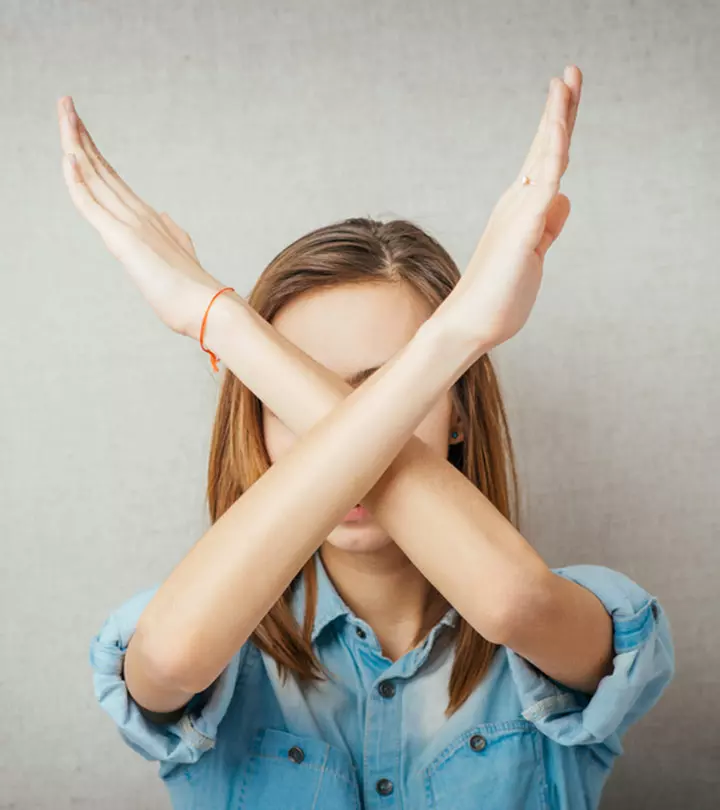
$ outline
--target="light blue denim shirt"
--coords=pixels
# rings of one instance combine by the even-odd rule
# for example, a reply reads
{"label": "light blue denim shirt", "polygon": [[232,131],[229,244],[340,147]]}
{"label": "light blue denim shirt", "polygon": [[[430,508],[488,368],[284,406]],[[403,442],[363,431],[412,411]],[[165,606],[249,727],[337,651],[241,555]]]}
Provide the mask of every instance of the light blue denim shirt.
{"label": "light blue denim shirt", "polygon": [[[140,615],[158,586],[136,594],[111,614],[91,642],[90,655],[96,698],[116,724],[123,740],[146,759],[160,762],[159,771],[176,810],[361,810],[435,809],[440,810],[583,810],[597,807],[603,785],[622,747],[621,738],[626,729],[653,706],[674,674],[674,651],[668,621],[658,601],[625,575],[602,566],[579,565],[553,570],[595,592],[613,618],[615,655],[613,672],[602,680],[592,697],[561,686],[505,646],[499,648],[485,678],[451,718],[444,717],[454,650],[452,639],[458,613],[451,607],[421,644],[394,662],[383,656],[373,629],[350,610],[337,593],[317,551],[318,602],[312,635],[315,651],[334,679],[302,688],[291,675],[283,685],[273,660],[248,640],[213,685],[193,698],[180,722],[158,726],[145,719],[129,696],[121,675],[122,659]],[[304,613],[304,579],[299,577],[293,595],[293,611],[300,624]]]}

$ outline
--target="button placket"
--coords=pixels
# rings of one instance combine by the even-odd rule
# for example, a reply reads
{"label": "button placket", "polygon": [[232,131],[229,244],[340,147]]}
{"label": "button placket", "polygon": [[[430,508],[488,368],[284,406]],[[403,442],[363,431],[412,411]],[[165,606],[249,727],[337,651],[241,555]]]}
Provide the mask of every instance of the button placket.
{"label": "button placket", "polygon": [[[377,810],[381,808],[394,806],[395,802],[402,802],[402,778],[397,751],[400,744],[400,734],[402,705],[399,678],[403,677],[400,668],[391,666],[386,668],[383,674],[376,680],[368,697],[366,718],[365,741],[368,751],[372,751],[372,756],[367,756],[364,777],[365,789],[368,793],[367,806]],[[368,794],[372,790],[377,797],[373,803]]]}
{"label": "button placket", "polygon": [[371,628],[370,629],[366,629],[359,624],[352,622],[351,625],[346,628],[346,632],[352,633],[354,627],[354,633],[357,638],[366,642],[366,646],[371,652],[376,654],[380,657],[382,657],[382,650],[378,641]]}

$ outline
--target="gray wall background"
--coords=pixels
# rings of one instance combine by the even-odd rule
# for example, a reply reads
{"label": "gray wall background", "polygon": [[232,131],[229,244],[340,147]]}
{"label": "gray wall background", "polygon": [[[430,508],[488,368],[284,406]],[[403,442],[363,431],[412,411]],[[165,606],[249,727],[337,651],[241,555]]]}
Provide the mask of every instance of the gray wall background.
{"label": "gray wall background", "polygon": [[504,384],[521,467],[525,534],[553,565],[594,562],[621,569],[660,597],[672,621],[678,659],[677,678],[655,710],[632,729],[605,793],[604,809],[717,807],[720,703],[716,584],[719,568],[720,383],[716,354],[720,341],[718,251],[720,104],[720,7],[714,2],[409,2],[92,2],[3,1],[0,11],[2,286],[0,324],[2,332],[0,665],[0,808],[157,808],[169,806],[155,768],[124,746],[92,695],[87,645],[109,611],[133,593],[165,577],[207,527],[203,484],[217,384],[204,351],[164,328],[97,235],[72,207],[61,174],[55,102],[70,93],[100,148],[139,194],[191,232],[207,270],[245,294],[274,253],[306,230],[347,215],[408,217],[440,239],[464,269],[494,203],[518,170],[537,126],[550,78],[573,61],[585,72],[583,97],[564,186],[574,208],[562,237],[550,251],[538,303],[525,329],[493,353]]}

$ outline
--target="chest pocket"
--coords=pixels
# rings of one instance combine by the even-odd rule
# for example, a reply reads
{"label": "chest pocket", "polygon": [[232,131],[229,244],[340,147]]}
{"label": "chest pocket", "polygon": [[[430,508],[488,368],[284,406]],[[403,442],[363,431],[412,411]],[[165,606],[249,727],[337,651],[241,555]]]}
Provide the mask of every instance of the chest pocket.
{"label": "chest pocket", "polygon": [[260,808],[291,810],[360,810],[359,789],[355,767],[348,753],[319,739],[290,733],[279,729],[265,728],[256,735],[241,773],[238,786],[238,800],[235,806],[240,810],[256,810]]}
{"label": "chest pocket", "polygon": [[465,732],[446,747],[423,771],[428,808],[436,810],[543,810],[547,807],[547,791],[542,760],[542,746],[538,730],[530,722],[521,719],[508,722],[481,724]]}

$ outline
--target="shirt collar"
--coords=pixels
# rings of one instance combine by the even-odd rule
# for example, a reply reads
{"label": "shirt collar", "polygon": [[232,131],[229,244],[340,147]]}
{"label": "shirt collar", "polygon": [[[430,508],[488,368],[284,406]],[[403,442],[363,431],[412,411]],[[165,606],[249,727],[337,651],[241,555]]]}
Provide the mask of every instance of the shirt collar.
{"label": "shirt collar", "polygon": [[[340,617],[357,618],[350,608],[340,596],[330,578],[322,561],[320,553],[318,549],[313,555],[317,584],[317,603],[311,637],[313,643],[324,628]],[[305,608],[305,576],[301,574],[292,595],[292,610],[298,624],[302,626]],[[458,611],[451,606],[436,626],[444,625],[455,626],[458,620]]]}

